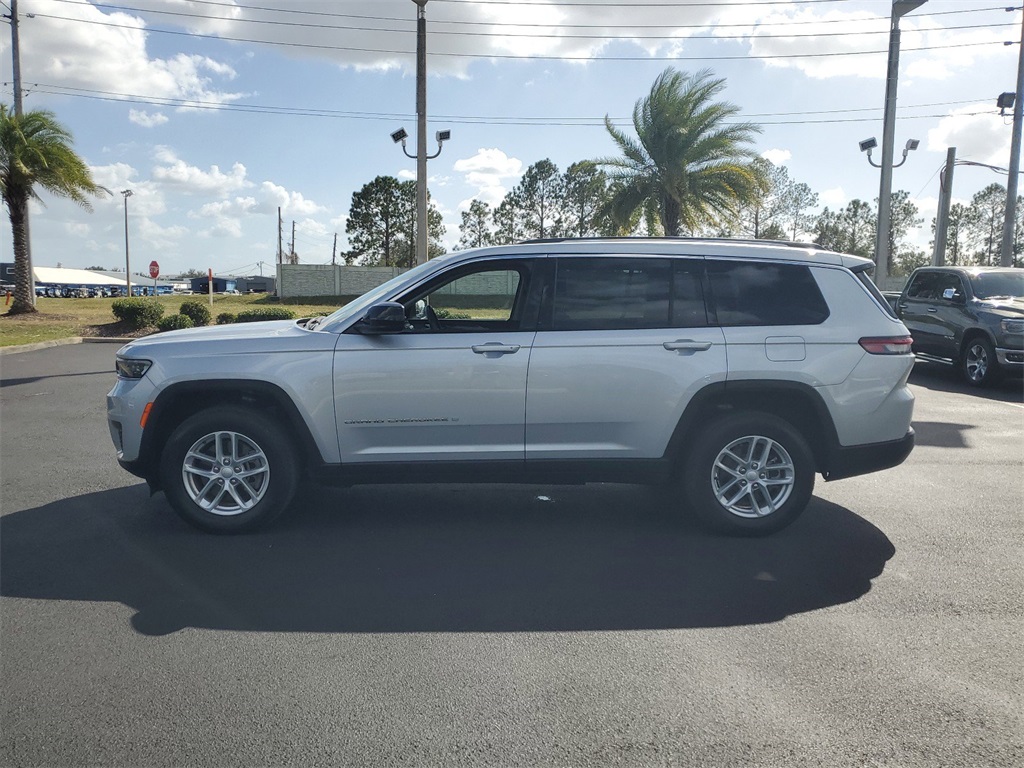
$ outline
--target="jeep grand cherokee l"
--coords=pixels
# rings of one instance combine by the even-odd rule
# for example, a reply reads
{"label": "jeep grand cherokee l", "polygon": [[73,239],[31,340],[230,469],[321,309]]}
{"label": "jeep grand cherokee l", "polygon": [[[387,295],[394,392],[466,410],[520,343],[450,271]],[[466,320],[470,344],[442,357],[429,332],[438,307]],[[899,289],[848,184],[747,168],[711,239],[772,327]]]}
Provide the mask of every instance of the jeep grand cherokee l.
{"label": "jeep grand cherokee l", "polygon": [[532,242],[453,253],[404,273],[324,318],[198,328],[157,334],[130,342],[116,354],[117,382],[108,396],[108,420],[120,464],[166,496],[183,519],[210,532],[239,532],[263,523],[286,508],[300,482],[617,482],[669,484],[677,504],[719,531],[759,536],[784,528],[805,509],[818,472],[830,481],[902,463],[913,446],[912,395],[905,384],[913,364],[910,336],[866,275],[870,261],[798,244],[680,239],[601,239]]}

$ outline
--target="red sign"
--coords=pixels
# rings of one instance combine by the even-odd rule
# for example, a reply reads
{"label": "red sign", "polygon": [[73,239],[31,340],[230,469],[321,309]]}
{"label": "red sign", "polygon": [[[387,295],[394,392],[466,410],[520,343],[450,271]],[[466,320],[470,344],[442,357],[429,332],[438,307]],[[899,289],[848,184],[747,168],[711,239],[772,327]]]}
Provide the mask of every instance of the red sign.
{"label": "red sign", "polygon": [[150,263],[149,268],[149,274],[152,279],[157,279],[160,273],[159,263],[155,260]]}

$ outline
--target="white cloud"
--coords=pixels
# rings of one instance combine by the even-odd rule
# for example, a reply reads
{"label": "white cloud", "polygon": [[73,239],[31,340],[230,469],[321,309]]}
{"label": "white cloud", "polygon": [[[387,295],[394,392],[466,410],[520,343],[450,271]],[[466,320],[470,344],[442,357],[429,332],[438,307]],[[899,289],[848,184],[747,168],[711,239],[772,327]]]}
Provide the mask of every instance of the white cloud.
{"label": "white cloud", "polygon": [[129,120],[134,123],[143,127],[150,128],[158,126],[166,123],[170,120],[166,115],[160,112],[149,113],[143,110],[129,109]]}
{"label": "white cloud", "polygon": [[275,212],[279,205],[282,209],[282,213],[291,216],[307,216],[328,211],[326,207],[305,198],[300,192],[294,191],[290,192],[281,186],[265,180],[260,187],[260,201],[259,212]]}
{"label": "white cloud", "polygon": [[[203,56],[180,53],[169,59],[151,58],[147,51],[146,21],[136,13],[117,12],[105,13],[91,3],[67,3],[54,0],[25,0],[20,9],[21,13],[34,17],[31,24],[21,25],[21,52],[23,69],[45,84],[124,94],[144,94],[148,97],[194,100],[217,103],[226,103],[240,98],[243,94],[227,92],[217,86],[213,79],[231,80],[236,74],[228,64]],[[179,3],[165,3],[169,7],[181,8]]]}
{"label": "white cloud", "polygon": [[1010,158],[1011,130],[998,114],[993,114],[992,104],[974,104],[954,110],[950,116],[942,118],[937,127],[928,131],[927,150],[945,153],[950,146],[957,148],[957,157],[1005,167]]}
{"label": "white cloud", "polygon": [[416,173],[407,169],[401,169],[397,174],[397,179],[406,181],[411,180],[416,181]]}
{"label": "white cloud", "polygon": [[246,179],[246,169],[244,165],[237,162],[233,164],[230,173],[223,173],[217,165],[212,165],[208,171],[190,165],[176,156],[173,150],[167,147],[157,147],[155,157],[159,165],[153,168],[152,176],[154,180],[175,188],[187,194],[202,194],[221,196],[238,189],[253,186]]}
{"label": "white cloud", "polygon": [[768,149],[761,153],[761,157],[769,161],[774,165],[781,165],[791,159],[792,154],[789,150],[773,148],[774,149]]}
{"label": "white cloud", "polygon": [[465,183],[477,190],[475,197],[492,205],[500,204],[507,192],[503,182],[519,178],[523,171],[523,164],[521,160],[509,157],[498,148],[480,148],[474,156],[457,160],[453,165],[453,170],[465,174]]}

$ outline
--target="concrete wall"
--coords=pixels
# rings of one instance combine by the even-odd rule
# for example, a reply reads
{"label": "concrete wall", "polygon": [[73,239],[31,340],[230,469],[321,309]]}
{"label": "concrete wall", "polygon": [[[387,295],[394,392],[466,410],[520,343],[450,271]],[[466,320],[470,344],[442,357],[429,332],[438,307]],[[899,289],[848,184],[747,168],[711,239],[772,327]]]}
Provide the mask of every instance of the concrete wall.
{"label": "concrete wall", "polygon": [[283,264],[278,266],[278,279],[279,293],[282,298],[326,296],[358,296],[374,288],[406,270],[402,268],[392,267],[373,267],[334,265],[307,265],[303,264],[291,265]]}

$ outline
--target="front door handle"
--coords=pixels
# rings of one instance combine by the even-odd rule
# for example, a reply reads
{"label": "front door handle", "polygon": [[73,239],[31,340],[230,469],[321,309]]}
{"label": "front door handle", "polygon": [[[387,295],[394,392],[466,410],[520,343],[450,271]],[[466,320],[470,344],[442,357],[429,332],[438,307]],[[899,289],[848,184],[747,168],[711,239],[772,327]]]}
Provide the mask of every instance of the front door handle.
{"label": "front door handle", "polygon": [[928,308],[927,311],[929,313],[937,313],[937,308]]}
{"label": "front door handle", "polygon": [[712,347],[712,342],[703,342],[687,339],[681,339],[670,342],[664,342],[663,346],[666,350],[673,351],[707,351]]}
{"label": "front door handle", "polygon": [[488,355],[495,354],[499,355],[508,354],[512,354],[516,352],[520,349],[520,345],[514,344],[508,345],[497,342],[489,342],[481,345],[473,345],[471,348],[474,353]]}

